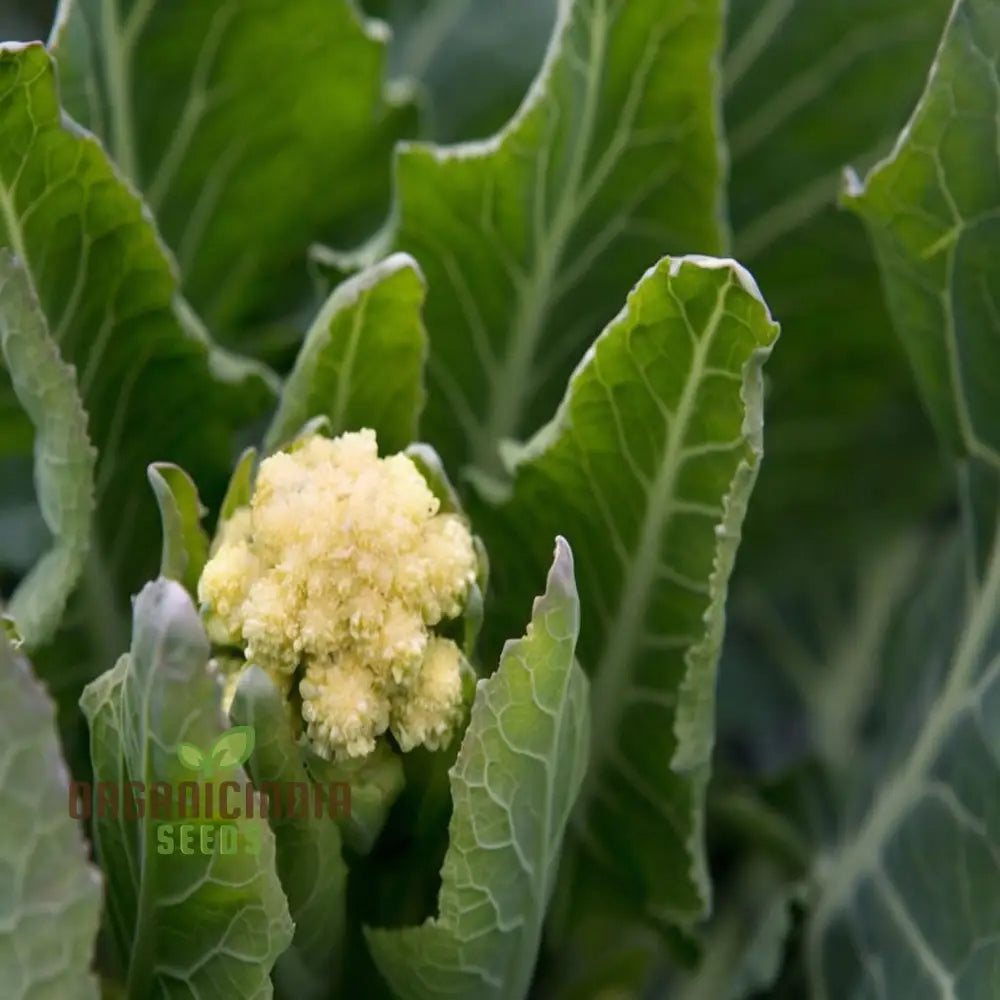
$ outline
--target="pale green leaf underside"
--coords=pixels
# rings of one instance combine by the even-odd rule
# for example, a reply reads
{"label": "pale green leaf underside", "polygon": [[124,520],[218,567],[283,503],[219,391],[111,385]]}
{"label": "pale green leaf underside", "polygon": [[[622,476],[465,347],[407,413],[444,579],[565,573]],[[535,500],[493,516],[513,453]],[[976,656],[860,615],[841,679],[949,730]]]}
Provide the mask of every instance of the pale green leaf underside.
{"label": "pale green leaf underside", "polygon": [[[42,44],[0,46],[0,247],[12,250],[28,273],[52,337],[63,359],[76,368],[79,388],[89,419],[89,436],[98,450],[96,485],[102,561],[128,594],[156,571],[156,549],[144,542],[157,534],[156,507],[144,476],[151,461],[175,461],[191,474],[210,503],[220,496],[231,466],[232,425],[261,411],[272,395],[260,372],[215,351],[177,296],[177,281],[144,206],[114,171],[98,141],[62,118],[52,61]],[[0,374],[0,397],[10,393],[6,368]]]}
{"label": "pale green leaf underside", "polygon": [[583,349],[612,317],[637,275],[665,252],[718,252],[722,243],[714,56],[722,34],[719,4],[672,0],[563,0],[545,65],[518,113],[506,128],[491,140],[452,147],[406,145],[399,154],[396,246],[415,255],[429,283],[426,317],[431,336],[428,406],[421,429],[438,448],[450,469],[467,462],[496,471],[498,442],[531,432],[546,416]]}
{"label": "pale green leaf underside", "polygon": [[[337,823],[328,815],[316,818],[311,812],[304,817],[280,816],[270,821],[275,834],[277,868],[295,926],[295,935],[290,949],[280,955],[274,976],[282,994],[296,1000],[326,1000],[336,979],[341,963],[346,912],[347,868],[341,854],[341,839]],[[264,671],[251,665],[239,682],[230,711],[231,718],[241,725],[253,727],[257,739],[248,767],[257,789],[267,782],[282,782],[278,787],[290,787],[292,783],[309,781],[298,745],[292,732],[285,700]]]}
{"label": "pale green leaf underside", "polygon": [[61,359],[24,269],[8,251],[0,248],[0,350],[15,394],[35,427],[35,482],[39,506],[54,543],[13,593],[8,610],[29,650],[50,638],[59,625],[67,601],[81,575],[89,547],[94,501],[94,471],[96,454],[87,435],[87,418],[78,392],[75,371]]}
{"label": "pale green leaf underside", "polygon": [[973,455],[1000,470],[1000,411],[996,404],[997,374],[1000,370],[1000,300],[997,295],[996,245],[1000,234],[1000,169],[998,111],[1000,92],[996,68],[1000,53],[1000,5],[994,0],[958,0],[920,103],[891,155],[870,173],[861,189],[854,185],[846,201],[864,220],[873,239],[893,317],[911,359],[923,397],[947,446],[957,455]]}
{"label": "pale green leaf underside", "polygon": [[1000,965],[1000,862],[996,849],[1000,834],[1000,654],[1000,545],[995,545],[980,587],[967,599],[961,549],[956,545],[944,551],[942,561],[916,581],[915,595],[880,653],[883,669],[895,681],[882,695],[889,746],[869,748],[862,773],[873,784],[866,809],[844,824],[844,836],[818,871],[823,883],[810,920],[807,951],[813,996],[818,1000],[878,1000],[896,996],[924,1000],[977,1000],[995,995]]}
{"label": "pale green leaf underside", "polygon": [[437,1000],[449,998],[522,1000],[532,979],[544,915],[554,882],[565,826],[585,769],[589,736],[586,678],[573,658],[581,616],[570,548],[560,537],[544,595],[536,600],[526,636],[506,643],[496,674],[479,682],[467,732],[450,776],[454,810],[449,830],[450,841],[443,868],[438,917],[417,928],[366,931],[377,967],[401,1000]]}
{"label": "pale green leaf underside", "polygon": [[0,928],[0,968],[3,972],[3,995],[10,1000],[98,1000],[98,986],[90,971],[101,911],[101,875],[89,862],[81,827],[67,813],[69,774],[60,754],[53,704],[32,676],[27,664],[13,651],[0,629],[0,817],[0,882],[3,886]]}
{"label": "pale green leaf underside", "polygon": [[[264,1000],[271,997],[270,968],[291,941],[292,926],[275,867],[274,837],[257,811],[257,818],[234,818],[241,849],[232,854],[184,855],[176,845],[173,854],[158,853],[158,821],[147,815],[144,819],[106,818],[96,823],[98,848],[110,880],[108,906],[117,947],[128,963],[130,996],[161,996],[175,1000],[192,1000],[209,995],[220,1000]],[[224,728],[218,683],[208,670],[209,645],[192,601],[179,583],[162,578],[146,586],[135,601],[131,651],[115,667],[88,686],[80,702],[91,728],[91,746],[96,780],[111,781],[171,782],[176,807],[179,783],[195,778],[178,757],[179,746],[212,747]],[[224,775],[241,786],[234,800],[244,812],[247,778],[240,769]],[[261,849],[256,856],[243,850],[250,825],[255,826]]]}
{"label": "pale green leaf underside", "polygon": [[186,293],[213,328],[231,333],[236,325],[296,305],[296,294],[308,291],[303,259],[310,241],[323,238],[348,246],[380,221],[388,205],[392,142],[414,126],[412,108],[386,96],[383,85],[386,33],[382,24],[363,22],[350,0],[62,0],[52,42],[59,64],[67,110],[103,140],[120,169],[143,193],[180,265]]}
{"label": "pale green leaf underside", "polygon": [[578,658],[592,680],[593,754],[573,830],[571,849],[610,866],[622,891],[662,918],[688,922],[706,912],[708,891],[702,834],[703,799],[714,733],[714,691],[727,585],[761,451],[762,366],[778,333],[751,277],[735,262],[708,258],[666,258],[648,272],[630,294],[625,308],[599,337],[574,374],[557,415],[516,457],[513,493],[497,507],[475,513],[490,553],[494,607],[485,624],[494,644],[516,618],[530,578],[545,554],[540,542],[554,529],[566,533],[576,557],[584,615]]}
{"label": "pale green leaf underside", "polygon": [[327,416],[332,435],[363,428],[375,430],[382,453],[396,453],[415,440],[419,416],[424,404],[423,370],[427,351],[427,338],[421,316],[426,286],[417,264],[406,254],[395,254],[342,283],[333,291],[312,325],[283,388],[278,409],[265,438],[264,451],[271,452],[291,440],[309,420]]}

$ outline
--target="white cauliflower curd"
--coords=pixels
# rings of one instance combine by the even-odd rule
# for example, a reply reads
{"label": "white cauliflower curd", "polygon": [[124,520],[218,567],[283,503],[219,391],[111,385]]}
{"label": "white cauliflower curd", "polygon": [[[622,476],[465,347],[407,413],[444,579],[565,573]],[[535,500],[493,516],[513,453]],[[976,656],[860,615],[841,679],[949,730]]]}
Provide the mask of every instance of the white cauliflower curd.
{"label": "white cauliflower curd", "polygon": [[[433,749],[448,745],[462,714],[461,653],[453,641],[432,634],[442,620],[460,615],[477,572],[477,557],[469,528],[460,516],[443,512],[416,465],[403,453],[380,458],[374,431],[362,430],[332,440],[316,434],[261,462],[250,505],[237,511],[220,529],[213,554],[201,575],[198,593],[212,639],[244,648],[246,661],[263,667],[286,693],[300,667],[304,670],[299,690],[307,736],[318,754],[339,759],[368,755],[380,735],[390,729],[404,752],[420,745]],[[235,681],[226,688],[231,700]]]}

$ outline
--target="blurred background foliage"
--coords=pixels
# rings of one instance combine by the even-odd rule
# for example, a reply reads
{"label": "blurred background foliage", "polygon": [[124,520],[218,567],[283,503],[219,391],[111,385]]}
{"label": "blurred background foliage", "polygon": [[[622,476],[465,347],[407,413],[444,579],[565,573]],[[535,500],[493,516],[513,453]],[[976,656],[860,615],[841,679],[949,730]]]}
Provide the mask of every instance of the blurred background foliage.
{"label": "blurred background foliage", "polygon": [[46,39],[55,8],[55,0],[5,0],[0,6],[0,39],[25,41]]}

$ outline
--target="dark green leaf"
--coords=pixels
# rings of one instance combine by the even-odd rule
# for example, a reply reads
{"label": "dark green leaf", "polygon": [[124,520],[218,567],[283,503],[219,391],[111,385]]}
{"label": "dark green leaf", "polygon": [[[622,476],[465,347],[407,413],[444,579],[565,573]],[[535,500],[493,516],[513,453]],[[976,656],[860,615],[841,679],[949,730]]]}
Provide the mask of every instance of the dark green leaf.
{"label": "dark green leaf", "polygon": [[146,468],[153,461],[174,461],[189,471],[210,504],[218,502],[230,471],[233,427],[268,404],[272,388],[261,372],[213,348],[194,319],[179,306],[175,275],[143,205],[114,171],[97,140],[62,120],[51,59],[42,45],[0,48],[0,245],[12,250],[26,269],[53,338],[64,360],[75,366],[93,443],[98,448],[97,477],[99,532],[92,570],[108,577],[107,588],[120,600],[156,572],[156,551],[147,542],[157,532],[156,506],[145,482]]}
{"label": "dark green leaf", "polygon": [[916,102],[951,0],[841,0],[819,4],[805,0],[733,0],[728,9],[728,50],[723,61],[725,110],[730,158],[729,197],[734,253],[754,274],[784,332],[782,344],[768,367],[766,454],[745,529],[739,564],[756,582],[793,592],[803,582],[843,566],[903,519],[921,517],[947,498],[948,485],[903,354],[885,307],[876,269],[861,223],[835,205],[844,164],[868,164],[888,148]]}
{"label": "dark green leaf", "polygon": [[428,281],[426,318],[431,337],[428,404],[421,433],[439,449],[448,467],[457,470],[466,462],[498,472],[498,443],[530,432],[546,417],[585,348],[612,317],[639,273],[665,252],[717,252],[722,245],[716,80],[713,61],[722,30],[717,4],[677,5],[665,10],[661,1],[562,0],[545,66],[518,114],[502,132],[488,141],[449,148],[419,145],[404,146],[397,163],[399,199],[395,245],[415,256]]}
{"label": "dark green leaf", "polygon": [[572,831],[571,850],[614,871],[616,889],[633,898],[638,911],[665,921],[691,922],[705,914],[710,897],[702,837],[704,797],[714,736],[716,665],[722,638],[727,585],[761,454],[762,366],[778,333],[750,275],[736,263],[706,258],[667,259],[650,269],[578,367],[557,414],[516,457],[512,494],[495,510],[473,511],[490,553],[494,607],[486,620],[490,649],[516,619],[543,554],[543,539],[556,530],[565,532],[577,555],[583,612],[579,659],[592,680],[593,754],[580,802],[580,826]]}
{"label": "dark green leaf", "polygon": [[111,4],[97,0],[64,0],[52,39],[69,112],[103,140],[120,169],[144,195],[180,265],[186,293],[213,328],[234,335],[242,323],[293,308],[307,289],[304,261],[307,244],[319,238],[350,246],[380,222],[387,210],[392,142],[415,127],[413,108],[383,90],[386,33],[382,25],[362,21],[350,0],[193,0]]}

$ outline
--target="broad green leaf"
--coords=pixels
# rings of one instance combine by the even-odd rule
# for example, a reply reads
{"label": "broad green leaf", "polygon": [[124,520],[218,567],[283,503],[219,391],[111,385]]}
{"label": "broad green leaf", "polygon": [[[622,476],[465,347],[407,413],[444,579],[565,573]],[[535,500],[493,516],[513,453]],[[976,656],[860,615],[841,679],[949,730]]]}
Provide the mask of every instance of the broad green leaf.
{"label": "broad green leaf", "polygon": [[503,126],[516,110],[542,62],[556,14],[557,0],[427,0],[368,0],[365,9],[388,22],[392,30],[389,65],[393,76],[418,82],[426,96],[426,130],[435,141],[446,142],[485,137]]}
{"label": "broad green leaf", "polygon": [[153,461],[175,461],[190,472],[210,506],[219,501],[231,467],[232,428],[268,404],[272,392],[261,371],[213,349],[190,312],[181,308],[174,272],[142,203],[116,173],[97,141],[62,119],[52,62],[43,45],[0,46],[0,247],[12,250],[26,269],[53,338],[64,360],[76,368],[80,392],[89,418],[89,436],[98,450],[96,477],[99,529],[92,560],[93,573],[105,576],[112,599],[131,593],[156,572],[156,550],[146,542],[157,533],[156,507],[145,480],[146,468]]}
{"label": "broad green leaf", "polygon": [[235,337],[241,324],[292,309],[308,288],[303,258],[310,242],[319,238],[350,246],[380,222],[387,211],[392,143],[415,126],[412,105],[385,92],[382,79],[387,34],[381,24],[362,21],[350,0],[151,0],[141,3],[108,3],[101,0],[62,0],[51,44],[58,60],[67,111],[103,140],[121,171],[143,193],[180,265],[185,292],[213,328]]}
{"label": "broad green leaf", "polygon": [[208,557],[208,538],[201,525],[201,520],[207,512],[201,503],[195,483],[180,467],[169,463],[158,462],[150,465],[147,475],[159,505],[162,524],[163,542],[160,575],[181,582],[192,596],[196,596],[198,580]]}
{"label": "broad green leaf", "polygon": [[6,249],[0,249],[0,350],[15,394],[35,427],[35,482],[40,510],[55,543],[35,565],[12,596],[8,609],[28,649],[34,649],[52,636],[59,624],[69,597],[81,575],[89,547],[94,503],[94,471],[96,454],[87,434],[87,418],[78,391],[75,371],[62,360],[24,270]]}
{"label": "broad green leaf", "polygon": [[573,658],[581,620],[570,546],[559,537],[544,595],[536,600],[526,635],[505,645],[496,674],[478,684],[470,722],[450,778],[454,809],[449,829],[450,843],[443,867],[438,916],[418,927],[368,930],[366,936],[379,970],[401,1000],[447,997],[475,1000],[524,998],[531,982],[545,913],[554,884],[565,827],[586,766],[589,731],[586,678]]}
{"label": "broad green leaf", "polygon": [[[347,868],[341,854],[341,838],[336,821],[328,815],[317,818],[311,810],[303,817],[290,817],[280,813],[270,819],[277,847],[277,868],[295,926],[295,935],[290,949],[280,957],[274,973],[279,995],[294,1000],[326,1000],[339,974],[344,935]],[[232,719],[256,732],[258,739],[247,768],[259,791],[268,783],[280,783],[286,787],[308,781],[299,748],[293,736],[284,699],[263,670],[251,665],[239,681],[230,712]]]}
{"label": "broad green leaf", "polygon": [[26,662],[13,650],[0,631],[0,816],[0,882],[3,886],[0,931],[0,968],[3,972],[3,995],[11,1000],[98,1000],[98,987],[90,969],[101,909],[101,875],[91,863],[79,824],[69,814],[67,803],[72,800],[68,771],[62,759],[55,727],[54,706],[33,676]]}
{"label": "broad green leaf", "polygon": [[857,757],[852,795],[842,810],[839,839],[827,849],[817,873],[822,884],[808,928],[807,953],[813,997],[817,1000],[890,996],[965,999],[991,996],[996,991],[1000,913],[1000,875],[996,853],[1000,824],[996,789],[1000,776],[1000,544],[994,544],[983,579],[970,585],[962,552],[957,544],[944,547],[937,563],[914,578],[914,593],[877,653],[882,675],[877,705],[878,740]]}
{"label": "broad green leaf", "polygon": [[861,223],[835,205],[844,164],[868,164],[889,147],[917,99],[952,0],[841,0],[819,4],[806,0],[734,0],[729,6],[723,74],[729,159],[729,196],[734,255],[753,272],[785,334],[768,368],[766,456],[745,527],[740,564],[759,581],[791,591],[827,567],[838,568],[903,518],[921,517],[945,496],[947,488],[932,434],[884,303],[876,266]]}
{"label": "broad green leaf", "polygon": [[516,457],[512,493],[495,508],[472,512],[490,553],[493,606],[486,622],[491,649],[516,616],[543,555],[542,540],[558,527],[573,545],[579,572],[583,619],[578,656],[592,682],[593,752],[569,848],[586,868],[598,862],[615,873],[615,884],[646,915],[684,924],[704,915],[710,893],[702,832],[704,797],[714,736],[714,696],[727,586],[761,453],[762,366],[778,333],[750,275],[733,261],[692,257],[661,260],[630,293],[626,307],[599,337],[574,374],[556,415]]}
{"label": "broad green leaf", "polygon": [[322,785],[349,783],[351,808],[347,816],[338,815],[338,823],[345,844],[358,854],[367,855],[373,848],[384,827],[390,811],[404,788],[405,780],[403,765],[399,755],[384,740],[378,742],[374,751],[366,757],[330,762],[311,753],[306,760],[311,779]]}
{"label": "broad green leaf", "polygon": [[331,435],[364,428],[375,430],[382,453],[395,453],[413,442],[424,401],[423,371],[427,346],[421,312],[425,296],[425,282],[413,259],[404,254],[396,254],[344,282],[331,294],[308,332],[294,367],[284,385],[277,412],[265,437],[264,450],[270,453],[289,441],[307,421],[322,416],[329,418]]}
{"label": "broad green leaf", "polygon": [[[113,669],[86,687],[81,703],[91,727],[91,745],[96,780],[117,782],[125,803],[116,815],[97,815],[94,834],[109,882],[108,909],[119,954],[127,963],[129,1000],[155,996],[187,1000],[209,995],[218,1000],[271,997],[270,969],[292,938],[292,926],[275,867],[275,845],[258,796],[252,794],[253,817],[247,811],[248,781],[241,769],[225,775],[236,787],[234,819],[219,820],[220,808],[183,821],[194,825],[193,853],[185,853],[179,811],[183,782],[194,782],[204,798],[207,782],[191,774],[177,754],[182,744],[211,747],[223,729],[219,685],[208,669],[209,645],[192,601],[180,583],[162,578],[146,586],[135,600],[131,651]],[[169,818],[153,807],[154,785],[165,781]],[[222,828],[235,829],[236,851],[228,854],[219,847]],[[223,805],[221,783],[212,784],[214,802]],[[203,833],[211,836],[206,853],[201,853]],[[145,809],[136,808],[144,795]]]}
{"label": "broad green leaf", "polygon": [[[994,66],[1000,54],[1000,5],[990,0],[956,2],[924,92],[911,119],[892,152],[871,171],[862,186],[853,178],[846,201],[865,221],[875,246],[892,315],[906,348],[925,403],[949,454],[982,466],[973,473],[996,499],[995,477],[1000,470],[1000,424],[996,390],[1000,359],[997,337],[997,303],[992,290],[1000,273],[994,251],[999,230],[993,216],[1000,210],[1000,158],[997,154],[999,95]],[[978,507],[978,533],[993,527],[993,505],[973,496],[969,502]]]}
{"label": "broad green leaf", "polygon": [[666,5],[660,0],[561,0],[555,32],[543,69],[513,121],[491,140],[452,147],[404,145],[397,161],[398,202],[394,245],[416,257],[429,285],[425,315],[431,338],[428,378],[429,396],[421,433],[437,447],[449,468],[458,469],[466,462],[499,472],[498,443],[528,433],[547,417],[575,363],[605,323],[611,319],[638,273],[666,252],[717,252],[722,244],[715,54],[721,35],[721,12],[716,2]]}

